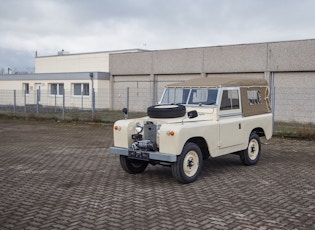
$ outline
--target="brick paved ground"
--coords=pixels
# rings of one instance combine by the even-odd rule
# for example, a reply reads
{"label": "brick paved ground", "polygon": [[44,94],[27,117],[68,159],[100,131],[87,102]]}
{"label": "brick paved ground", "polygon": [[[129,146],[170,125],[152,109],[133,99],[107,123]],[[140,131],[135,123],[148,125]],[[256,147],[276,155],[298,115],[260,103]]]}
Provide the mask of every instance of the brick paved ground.
{"label": "brick paved ground", "polygon": [[206,161],[201,176],[195,183],[185,185],[174,182],[170,169],[160,166],[150,166],[143,174],[133,175],[126,174],[120,167],[117,156],[108,155],[108,148],[112,143],[112,134],[111,127],[100,125],[78,125],[68,124],[4,121],[0,121],[0,229],[176,229],[315,229],[315,143],[306,141],[274,139],[268,145],[263,145],[263,155],[258,165],[250,167],[242,166],[239,159],[235,154]]}

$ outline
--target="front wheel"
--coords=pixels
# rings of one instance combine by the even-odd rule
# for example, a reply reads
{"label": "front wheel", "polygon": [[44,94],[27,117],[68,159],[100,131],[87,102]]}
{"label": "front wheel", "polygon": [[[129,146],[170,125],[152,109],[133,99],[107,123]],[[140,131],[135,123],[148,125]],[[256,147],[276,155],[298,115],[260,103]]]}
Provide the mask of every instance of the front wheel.
{"label": "front wheel", "polygon": [[171,165],[173,178],[174,177],[178,182],[183,183],[190,183],[195,181],[201,172],[203,160],[202,153],[200,149],[196,144],[192,143],[187,143],[184,147],[181,154],[178,157],[176,162]]}
{"label": "front wheel", "polygon": [[129,159],[128,157],[121,155],[120,156],[120,163],[122,168],[127,172],[131,174],[141,173],[145,170],[148,165],[148,163],[147,161],[143,161],[139,160]]}
{"label": "front wheel", "polygon": [[248,148],[240,152],[240,158],[243,164],[248,166],[257,164],[258,160],[259,161],[261,150],[261,144],[259,136],[255,133],[252,133],[249,138]]}

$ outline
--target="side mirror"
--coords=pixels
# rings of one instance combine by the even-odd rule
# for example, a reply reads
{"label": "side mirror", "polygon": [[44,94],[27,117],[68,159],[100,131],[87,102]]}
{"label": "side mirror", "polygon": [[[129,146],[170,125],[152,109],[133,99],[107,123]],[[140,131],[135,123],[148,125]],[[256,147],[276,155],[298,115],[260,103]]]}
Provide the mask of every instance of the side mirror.
{"label": "side mirror", "polygon": [[197,117],[198,117],[198,112],[195,110],[191,110],[193,111],[189,111],[187,114],[190,119]]}
{"label": "side mirror", "polygon": [[126,120],[128,117],[128,109],[127,108],[123,108],[122,111],[124,114]]}

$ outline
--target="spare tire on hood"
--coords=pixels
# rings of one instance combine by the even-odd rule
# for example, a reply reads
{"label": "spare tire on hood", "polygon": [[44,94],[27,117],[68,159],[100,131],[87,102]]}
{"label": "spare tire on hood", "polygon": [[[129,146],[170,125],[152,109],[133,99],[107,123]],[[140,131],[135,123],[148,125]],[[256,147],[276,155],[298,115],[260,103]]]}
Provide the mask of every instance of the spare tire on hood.
{"label": "spare tire on hood", "polygon": [[147,115],[151,118],[174,118],[183,117],[186,113],[186,108],[184,105],[178,104],[170,104],[168,105],[154,105],[147,108]]}

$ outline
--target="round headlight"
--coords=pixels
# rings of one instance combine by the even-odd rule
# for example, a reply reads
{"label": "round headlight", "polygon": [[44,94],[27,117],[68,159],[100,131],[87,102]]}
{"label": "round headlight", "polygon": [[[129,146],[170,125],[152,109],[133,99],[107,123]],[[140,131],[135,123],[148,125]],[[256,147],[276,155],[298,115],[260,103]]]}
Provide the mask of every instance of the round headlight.
{"label": "round headlight", "polygon": [[135,128],[137,133],[139,134],[140,133],[143,131],[143,125],[139,122],[136,123],[136,128]]}

